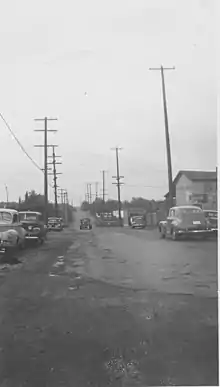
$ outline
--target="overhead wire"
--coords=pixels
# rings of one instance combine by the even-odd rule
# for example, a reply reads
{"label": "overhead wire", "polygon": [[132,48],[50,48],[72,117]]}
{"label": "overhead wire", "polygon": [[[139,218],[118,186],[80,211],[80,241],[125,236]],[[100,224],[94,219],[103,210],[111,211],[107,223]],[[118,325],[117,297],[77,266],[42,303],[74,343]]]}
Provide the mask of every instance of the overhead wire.
{"label": "overhead wire", "polygon": [[[6,126],[10,133],[17,143],[23,152],[29,159],[35,167],[43,173],[45,172],[42,169],[33,159],[28,153],[15,134],[6,120],[1,112],[0,111],[0,116],[2,120]],[[50,184],[49,184],[52,189],[54,187]]]}

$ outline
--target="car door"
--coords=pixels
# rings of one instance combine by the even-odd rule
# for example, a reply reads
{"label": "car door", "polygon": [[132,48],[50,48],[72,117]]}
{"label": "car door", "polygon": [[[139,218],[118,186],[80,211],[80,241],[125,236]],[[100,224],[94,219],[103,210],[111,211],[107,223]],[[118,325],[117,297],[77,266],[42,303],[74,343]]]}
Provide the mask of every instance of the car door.
{"label": "car door", "polygon": [[172,223],[174,219],[175,215],[175,211],[174,209],[170,209],[169,212],[167,219],[166,228],[166,235],[169,236],[171,235],[172,225]]}

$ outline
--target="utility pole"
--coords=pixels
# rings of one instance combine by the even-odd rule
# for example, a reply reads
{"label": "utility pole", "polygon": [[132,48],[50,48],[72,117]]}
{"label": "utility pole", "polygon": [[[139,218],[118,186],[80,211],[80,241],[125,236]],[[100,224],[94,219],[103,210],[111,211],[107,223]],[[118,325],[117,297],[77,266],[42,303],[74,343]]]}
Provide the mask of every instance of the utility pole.
{"label": "utility pole", "polygon": [[6,184],[5,184],[6,197],[7,203],[7,207],[8,205],[9,199],[8,188]]}
{"label": "utility pole", "polygon": [[169,134],[168,117],[167,109],[166,92],[165,87],[164,70],[175,70],[175,67],[166,68],[162,66],[159,67],[161,68],[151,68],[149,69],[154,71],[154,70],[158,71],[158,69],[161,73],[162,84],[163,102],[164,112],[165,130],[166,146],[167,154],[168,172],[169,192],[169,207],[170,209],[173,205],[173,199],[174,195],[173,188],[172,167],[171,157],[170,140]]}
{"label": "utility pole", "polygon": [[89,203],[92,204],[92,184],[90,183],[88,184],[89,188]]}
{"label": "utility pole", "polygon": [[53,145],[53,151],[52,156],[48,156],[49,158],[52,157],[53,161],[47,164],[53,164],[53,173],[47,174],[49,175],[53,175],[54,187],[53,185],[54,190],[55,206],[55,214],[57,218],[58,216],[58,208],[57,191],[57,175],[61,175],[62,173],[56,171],[56,165],[58,164],[62,164],[62,162],[58,162],[57,163],[56,158],[60,158],[62,156],[57,156],[55,153],[55,148]]}
{"label": "utility pole", "polygon": [[61,205],[63,217],[65,217],[64,207],[65,203],[65,199],[64,194],[65,190],[61,188],[60,187],[59,192],[61,200]]}
{"label": "utility pole", "polygon": [[95,184],[95,195],[96,201],[98,198],[98,188],[99,184],[97,181]]}
{"label": "utility pole", "polygon": [[68,195],[67,190],[64,190],[64,209],[65,219],[65,223],[68,224]]}
{"label": "utility pole", "polygon": [[118,193],[118,202],[119,218],[120,226],[122,227],[123,223],[122,220],[121,209],[122,211],[121,204],[121,197],[120,188],[123,183],[120,180],[125,177],[124,176],[120,176],[119,165],[119,160],[118,151],[122,149],[123,148],[115,147],[117,148],[113,148],[116,152],[116,166],[117,176],[111,176],[116,179],[116,183],[112,183],[115,184],[116,184]]}
{"label": "utility pole", "polygon": [[86,187],[86,191],[85,198],[86,196],[86,201],[90,204],[89,188],[89,185],[87,182]]}
{"label": "utility pole", "polygon": [[47,140],[47,136],[48,132],[57,132],[57,130],[48,130],[48,121],[54,121],[58,119],[56,118],[48,118],[46,117],[42,119],[35,119],[35,121],[44,121],[44,130],[34,130],[37,132],[44,132],[44,145],[35,145],[35,147],[43,147],[44,149],[44,190],[45,210],[45,222],[47,225],[48,217],[48,172],[47,157],[48,147],[52,147],[51,146],[55,147],[57,145],[48,145]]}
{"label": "utility pole", "polygon": [[104,204],[105,202],[105,197],[106,193],[105,188],[105,175],[106,171],[104,170],[101,171],[102,175],[102,197]]}

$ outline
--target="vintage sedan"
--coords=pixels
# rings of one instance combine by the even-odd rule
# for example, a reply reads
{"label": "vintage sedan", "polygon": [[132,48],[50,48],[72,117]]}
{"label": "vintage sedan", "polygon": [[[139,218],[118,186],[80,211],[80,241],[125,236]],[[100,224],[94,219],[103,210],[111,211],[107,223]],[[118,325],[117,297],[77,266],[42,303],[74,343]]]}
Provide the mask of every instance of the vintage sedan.
{"label": "vintage sedan", "polygon": [[30,211],[20,211],[19,214],[19,218],[21,223],[23,227],[26,231],[26,237],[25,235],[26,240],[39,242],[43,244],[46,238],[47,231],[47,227],[44,222],[42,214],[40,212]]}
{"label": "vintage sedan", "polygon": [[92,228],[92,226],[90,218],[84,218],[80,220],[80,230],[84,230],[86,229],[91,230]]}
{"label": "vintage sedan", "polygon": [[48,226],[47,224],[48,231],[62,231],[63,229],[63,223],[60,218],[56,217],[49,217],[48,220]]}
{"label": "vintage sedan", "polygon": [[26,232],[19,220],[19,212],[13,209],[0,208],[0,253],[4,253],[9,252],[17,248],[21,249],[25,248],[26,238],[25,240]]}
{"label": "vintage sedan", "polygon": [[196,206],[177,206],[170,209],[168,216],[166,220],[159,223],[159,228],[160,234],[162,238],[171,237],[174,241],[181,237],[188,236],[201,237],[204,239],[214,234],[210,226],[206,220],[203,210]]}
{"label": "vintage sedan", "polygon": [[142,217],[144,216],[135,216],[131,218],[131,228],[136,229],[136,228],[140,229],[144,229],[146,227],[146,223],[144,218]]}

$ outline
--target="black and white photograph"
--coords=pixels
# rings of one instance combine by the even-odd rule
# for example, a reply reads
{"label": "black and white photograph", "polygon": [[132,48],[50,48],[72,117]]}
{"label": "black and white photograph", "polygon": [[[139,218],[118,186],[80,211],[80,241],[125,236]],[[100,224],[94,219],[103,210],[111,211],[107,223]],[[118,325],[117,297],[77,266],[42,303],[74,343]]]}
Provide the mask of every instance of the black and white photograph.
{"label": "black and white photograph", "polygon": [[219,386],[218,275],[218,124],[217,14],[219,3],[215,0],[2,0],[0,16],[0,147],[0,387],[137,387],[160,386]]}

